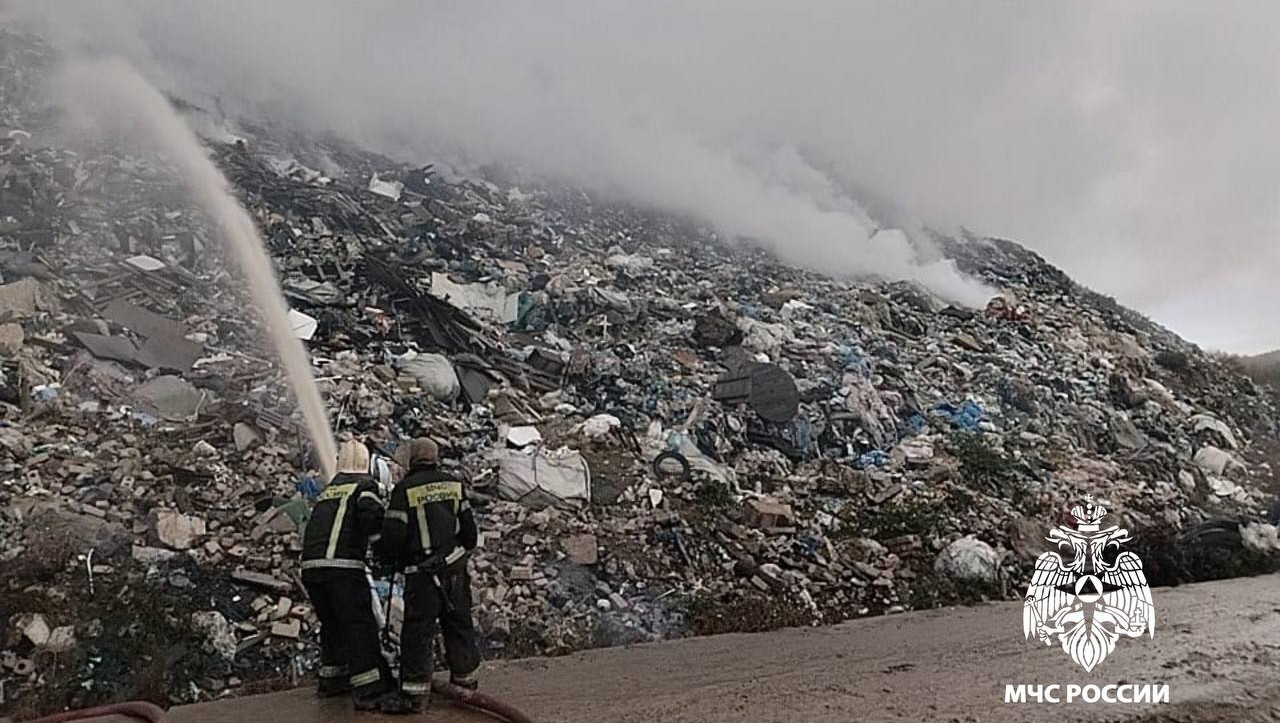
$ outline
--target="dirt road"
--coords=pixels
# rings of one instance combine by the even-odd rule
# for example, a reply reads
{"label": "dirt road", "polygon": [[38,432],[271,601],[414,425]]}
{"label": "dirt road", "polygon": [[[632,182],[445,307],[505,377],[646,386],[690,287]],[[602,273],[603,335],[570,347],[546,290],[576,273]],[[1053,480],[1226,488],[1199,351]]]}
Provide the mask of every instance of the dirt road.
{"label": "dirt road", "polygon": [[[1153,591],[1158,621],[1154,639],[1122,639],[1114,654],[1088,675],[1074,665],[1059,648],[1034,644],[1022,639],[1020,603],[1004,603],[861,620],[835,627],[788,630],[758,635],[728,635],[588,652],[561,658],[495,663],[484,668],[484,690],[515,704],[537,720],[549,723],[676,723],[890,721],[1280,721],[1280,576],[1267,576]],[[339,705],[313,703],[307,690],[173,710],[175,723],[242,723],[249,720],[277,723],[376,721],[378,716],[354,716]],[[1169,683],[1172,703],[1153,707],[1101,704],[1004,704],[1003,694],[1005,683],[1050,684]],[[483,720],[471,714],[433,709],[431,721]]]}

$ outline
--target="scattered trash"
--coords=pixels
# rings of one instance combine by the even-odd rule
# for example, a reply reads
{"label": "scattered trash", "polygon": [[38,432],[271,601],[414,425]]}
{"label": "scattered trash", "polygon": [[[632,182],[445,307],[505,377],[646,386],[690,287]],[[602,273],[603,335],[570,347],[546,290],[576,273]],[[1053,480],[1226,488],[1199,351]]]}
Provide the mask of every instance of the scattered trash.
{"label": "scattered trash", "polygon": [[44,648],[48,643],[52,635],[52,631],[44,616],[39,614],[26,614],[17,616],[13,627],[20,632],[24,638],[37,648]]}
{"label": "scattered trash", "polygon": [[945,402],[941,403],[934,407],[935,415],[946,420],[954,427],[968,431],[977,431],[985,416],[983,408],[977,403],[967,399],[958,406]]}
{"label": "scattered trash", "polygon": [[534,443],[538,443],[542,441],[542,436],[536,427],[528,426],[514,427],[508,430],[506,441],[510,445],[517,448],[522,448]]}
{"label": "scattered trash", "polygon": [[216,611],[202,611],[191,614],[192,629],[205,637],[204,644],[210,650],[229,662],[235,659],[237,653],[238,643],[233,627],[222,614]]}
{"label": "scattered trash", "polygon": [[403,193],[404,187],[403,183],[392,181],[385,181],[378,178],[376,174],[370,180],[368,186],[369,191],[394,201],[398,201]]}
{"label": "scattered trash", "polygon": [[452,282],[446,274],[433,273],[431,279],[431,291],[432,295],[470,313],[509,325],[517,320],[520,294],[516,293],[507,293],[501,285],[495,283],[483,284],[459,284]]}
{"label": "scattered trash", "polygon": [[503,499],[515,501],[534,509],[553,506],[571,509],[586,507],[591,501],[591,474],[587,463],[580,453],[566,449],[547,451],[540,448],[527,450],[506,450],[501,454],[498,473],[498,491]]}
{"label": "scattered trash", "polygon": [[622,424],[620,419],[610,414],[600,414],[592,417],[585,421],[581,426],[582,433],[587,437],[591,439],[600,439],[605,437],[615,430],[620,429]]}
{"label": "scattered trash", "polygon": [[453,366],[447,357],[439,354],[418,354],[410,353],[396,360],[396,365],[398,369],[409,374],[421,388],[425,390],[437,401],[448,401],[457,397],[461,390],[461,383]]}
{"label": "scattered trash", "polygon": [[33,401],[45,403],[51,402],[59,397],[61,390],[61,385],[56,383],[51,384],[42,384],[31,387],[31,397]]}
{"label": "scattered trash", "polygon": [[[687,634],[686,600],[731,601],[766,595],[795,621],[830,622],[945,598],[971,581],[1004,581],[1024,590],[1028,569],[1002,562],[1035,510],[1055,510],[1090,494],[1116,497],[1107,507],[1164,528],[1268,507],[1266,451],[1277,437],[1275,402],[1226,363],[1079,286],[1031,252],[1003,240],[937,236],[937,251],[1002,294],[984,310],[945,306],[909,283],[841,278],[783,266],[761,248],[725,246],[710,228],[559,189],[396,163],[329,139],[276,138],[264,128],[240,144],[207,138],[207,147],[263,233],[336,432],[366,441],[384,484],[406,472],[394,455],[406,439],[438,439],[449,470],[466,479],[483,541],[471,558],[480,632],[500,657],[523,641],[544,653]],[[288,678],[314,671],[316,622],[298,582],[298,531],[326,482],[252,307],[212,245],[215,233],[158,159],[138,152],[76,153],[45,143],[4,147],[6,248],[0,254],[0,397],[9,413],[0,420],[0,560],[52,560],[64,548],[85,558],[13,580],[25,601],[68,600],[91,572],[96,591],[71,621],[56,605],[32,607],[58,645],[111,653],[119,632],[90,636],[89,622],[119,606],[163,606],[165,619],[192,625],[191,659],[212,660],[205,675],[173,675],[172,703],[220,696],[229,688],[228,652],[244,682]],[[7,91],[0,126],[46,117],[22,106],[25,93]],[[0,64],[23,46],[7,35]],[[96,670],[130,670],[113,659]],[[940,576],[966,584],[935,587]]]}
{"label": "scattered trash", "polygon": [[166,264],[158,259],[145,255],[137,255],[124,260],[124,263],[142,271],[158,271],[166,268]]}
{"label": "scattered trash", "polygon": [[691,468],[687,459],[676,451],[664,451],[654,458],[652,465],[655,474],[660,477],[676,476],[682,479],[689,479],[691,475]]}
{"label": "scattered trash", "polygon": [[313,338],[318,328],[318,320],[304,313],[298,311],[294,309],[290,309],[288,313],[288,319],[291,331],[297,338],[304,340],[309,340]]}
{"label": "scattered trash", "polygon": [[728,372],[717,380],[713,392],[713,397],[726,404],[747,404],[763,419],[773,422],[788,422],[796,416],[799,410],[799,394],[794,378],[784,370],[774,364],[754,364],[742,370]]}
{"label": "scattered trash", "polygon": [[862,469],[873,467],[882,467],[888,465],[890,461],[889,455],[881,450],[873,450],[860,455],[857,461],[857,466]]}

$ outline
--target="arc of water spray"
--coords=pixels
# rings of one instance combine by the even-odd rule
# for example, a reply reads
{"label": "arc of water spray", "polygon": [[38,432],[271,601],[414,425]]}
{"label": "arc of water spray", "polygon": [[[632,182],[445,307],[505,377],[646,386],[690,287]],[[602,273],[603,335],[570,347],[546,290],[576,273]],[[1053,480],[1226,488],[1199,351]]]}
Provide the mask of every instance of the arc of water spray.
{"label": "arc of water spray", "polygon": [[264,315],[271,338],[299,404],[326,480],[336,472],[336,447],[325,406],[314,379],[308,354],[290,327],[287,308],[255,222],[233,195],[227,180],[210,159],[200,141],[161,93],[128,63],[111,59],[73,63],[62,74],[63,88],[69,109],[110,121],[132,121],[177,165],[194,199],[204,208],[241,267],[253,298]]}

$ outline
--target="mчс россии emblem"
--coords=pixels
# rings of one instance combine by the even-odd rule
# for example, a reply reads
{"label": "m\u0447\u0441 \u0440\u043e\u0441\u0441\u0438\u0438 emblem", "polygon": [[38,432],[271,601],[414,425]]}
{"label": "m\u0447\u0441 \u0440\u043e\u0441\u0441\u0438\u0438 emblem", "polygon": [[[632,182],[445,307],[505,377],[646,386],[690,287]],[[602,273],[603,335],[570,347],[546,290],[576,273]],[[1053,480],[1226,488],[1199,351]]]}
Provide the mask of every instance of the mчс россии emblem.
{"label": "m\u0447\u0441 \u0440\u043e\u0441\u0441\u0438\u0438 emblem", "polygon": [[1119,551],[1119,545],[1132,539],[1127,530],[1114,525],[1102,529],[1101,522],[1107,511],[1087,496],[1085,504],[1075,506],[1070,513],[1075,523],[1074,528],[1065,525],[1054,528],[1047,537],[1065,554],[1047,552],[1040,555],[1025,599],[1023,618],[1024,635],[1050,645],[1057,641],[1075,662],[1089,672],[1113,652],[1119,637],[1138,637],[1145,633],[1154,636],[1154,607],[1140,558],[1131,551]]}

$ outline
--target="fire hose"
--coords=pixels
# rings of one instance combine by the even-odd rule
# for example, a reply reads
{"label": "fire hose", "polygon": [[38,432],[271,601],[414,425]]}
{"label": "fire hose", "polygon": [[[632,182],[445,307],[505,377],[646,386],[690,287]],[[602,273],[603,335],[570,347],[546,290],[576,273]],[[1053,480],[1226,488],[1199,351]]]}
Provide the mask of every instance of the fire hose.
{"label": "fire hose", "polygon": [[[435,680],[432,684],[433,693],[457,705],[506,720],[510,723],[534,723],[533,719],[509,704],[491,696],[457,686],[442,680]],[[132,718],[149,723],[170,723],[165,711],[150,703],[142,702],[128,702],[101,706],[81,710],[64,712],[25,722],[30,723],[65,723],[114,715]]]}
{"label": "fire hose", "polygon": [[454,685],[442,680],[433,680],[432,685],[433,693],[452,702],[456,705],[472,709],[503,719],[512,723],[534,723],[533,719],[514,707],[500,700],[488,695]]}
{"label": "fire hose", "polygon": [[[514,723],[534,723],[533,719],[509,704],[497,698],[441,680],[433,680],[431,688],[434,694],[457,705]],[[106,705],[75,711],[67,711],[23,723],[64,723],[114,715],[132,718],[149,723],[170,723],[166,712],[154,704],[143,702],[128,702],[117,704]],[[388,595],[387,605],[384,609],[384,635],[389,625],[391,595]],[[444,594],[438,578],[433,575],[432,580],[448,606],[448,599]],[[391,578],[394,584],[395,575]]]}
{"label": "fire hose", "polygon": [[[472,709],[514,723],[534,723],[533,719],[509,704],[493,697],[440,680],[433,680],[431,686],[434,694],[462,707]],[[386,604],[383,610],[383,633],[389,640],[391,601],[393,594],[389,592]],[[451,610],[452,606],[437,575],[431,574],[430,579],[444,603],[446,609]],[[393,590],[396,579],[404,573],[401,569],[395,569],[390,578]]]}
{"label": "fire hose", "polygon": [[127,703],[112,704],[74,711],[68,711],[33,720],[25,723],[65,723],[69,722],[115,715],[132,718],[149,723],[169,723],[169,719],[165,711],[153,704],[145,702],[125,702]]}

